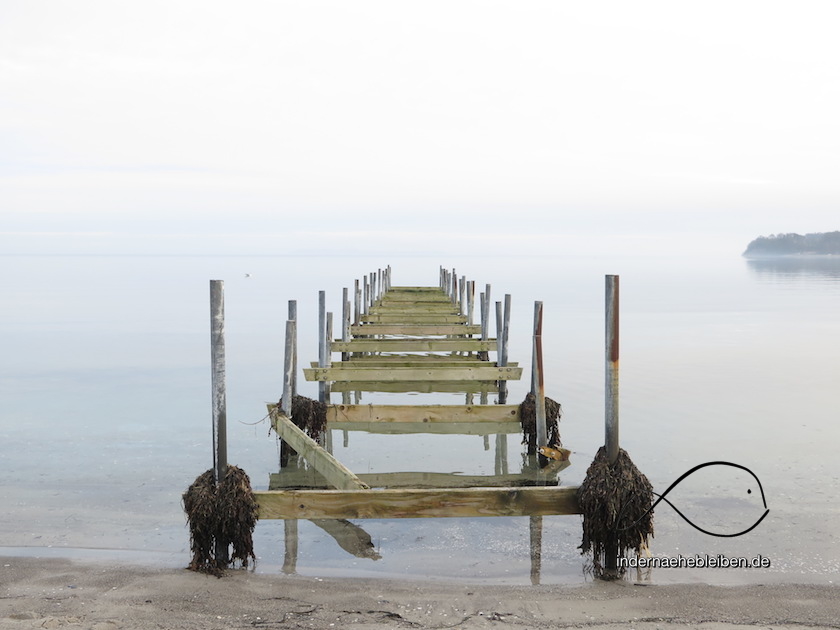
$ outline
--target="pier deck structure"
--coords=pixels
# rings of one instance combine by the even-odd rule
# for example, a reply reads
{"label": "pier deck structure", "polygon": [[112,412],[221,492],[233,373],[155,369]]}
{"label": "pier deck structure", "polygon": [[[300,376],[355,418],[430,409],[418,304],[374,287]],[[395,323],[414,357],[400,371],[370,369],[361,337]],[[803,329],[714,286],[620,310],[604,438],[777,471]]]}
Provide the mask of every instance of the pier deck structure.
{"label": "pier deck structure", "polygon": [[[513,475],[507,469],[506,434],[521,432],[519,405],[506,404],[507,382],[521,379],[523,368],[507,359],[507,340],[509,336],[510,296],[496,303],[497,338],[488,337],[491,312],[490,285],[480,297],[481,324],[474,324],[474,284],[441,268],[439,287],[392,286],[390,266],[355,283],[355,310],[352,315],[348,289],[344,293],[340,338],[334,338],[332,313],[326,313],[323,291],[320,296],[318,361],[303,369],[304,378],[318,383],[320,400],[326,404],[327,439],[320,442],[312,439],[290,419],[296,364],[295,320],[287,321],[286,374],[282,404],[268,406],[272,426],[281,440],[309,464],[305,468],[291,466],[271,475],[269,490],[255,492],[261,519],[377,519],[434,517],[531,516],[578,514],[577,487],[559,487],[557,475],[569,462],[531,459],[532,465]],[[353,473],[331,454],[330,439],[333,430],[385,433],[433,433],[497,435],[496,474],[471,476],[445,473]],[[389,392],[461,392],[467,397],[464,405],[391,405],[359,404],[362,391]],[[330,392],[342,392],[342,403],[330,404]],[[498,392],[498,404],[488,404],[489,392]],[[537,382],[537,360],[532,367],[533,392]],[[333,354],[340,354],[342,359],[332,362]],[[351,393],[356,393],[356,404],[351,403]]]}

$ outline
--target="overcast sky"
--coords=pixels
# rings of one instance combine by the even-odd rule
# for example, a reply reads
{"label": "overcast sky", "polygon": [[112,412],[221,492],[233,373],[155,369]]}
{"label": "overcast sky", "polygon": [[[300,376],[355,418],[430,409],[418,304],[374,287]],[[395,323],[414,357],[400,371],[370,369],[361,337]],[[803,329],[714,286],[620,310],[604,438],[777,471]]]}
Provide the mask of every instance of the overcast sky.
{"label": "overcast sky", "polygon": [[512,242],[511,251],[528,251],[532,242],[586,250],[595,244],[671,252],[675,235],[701,249],[740,250],[758,234],[840,230],[840,3],[797,1],[652,2],[400,1],[75,1],[0,0],[0,251],[198,251],[228,243],[231,250],[309,252],[346,243],[347,252],[384,242],[406,254],[462,242],[478,248]]}

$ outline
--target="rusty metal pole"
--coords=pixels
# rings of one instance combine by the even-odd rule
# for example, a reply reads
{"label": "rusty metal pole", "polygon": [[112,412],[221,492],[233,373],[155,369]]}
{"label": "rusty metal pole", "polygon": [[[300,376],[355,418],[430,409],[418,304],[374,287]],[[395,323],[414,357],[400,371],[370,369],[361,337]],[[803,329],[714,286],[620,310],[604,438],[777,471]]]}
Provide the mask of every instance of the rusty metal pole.
{"label": "rusty metal pole", "polygon": [[[224,287],[224,282],[220,280],[210,280],[211,319],[211,372],[214,460],[214,477],[217,489],[223,480],[227,472],[226,406],[225,365]],[[228,547],[216,539],[215,558],[218,567],[225,567],[228,563]]]}
{"label": "rusty metal pole", "polygon": [[614,464],[617,459],[619,451],[619,275],[606,275],[606,342],[605,346],[606,364],[605,384],[606,388],[605,413],[605,448],[609,463]]}

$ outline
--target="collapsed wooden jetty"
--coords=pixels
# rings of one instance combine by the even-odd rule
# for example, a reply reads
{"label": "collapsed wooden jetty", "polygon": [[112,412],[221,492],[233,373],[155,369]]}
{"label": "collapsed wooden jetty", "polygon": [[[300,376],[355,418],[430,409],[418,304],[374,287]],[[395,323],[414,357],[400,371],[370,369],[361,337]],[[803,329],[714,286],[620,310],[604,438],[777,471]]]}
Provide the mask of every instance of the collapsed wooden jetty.
{"label": "collapsed wooden jetty", "polygon": [[[323,291],[319,299],[319,360],[302,371],[307,380],[319,383],[319,400],[326,405],[326,434],[316,441],[295,423],[291,410],[296,387],[296,320],[290,317],[287,325],[284,395],[279,405],[268,405],[273,430],[296,455],[292,464],[272,475],[269,490],[255,492],[261,519],[376,519],[438,517],[531,516],[578,514],[577,487],[559,487],[557,475],[569,462],[534,456],[520,474],[507,471],[506,434],[520,432],[520,405],[506,404],[507,382],[521,379],[523,369],[507,357],[511,296],[496,304],[497,335],[489,338],[491,308],[489,284],[478,300],[482,323],[474,324],[474,284],[442,268],[437,287],[392,286],[390,267],[355,282],[355,309],[352,315],[348,289],[344,293],[340,338],[334,339],[332,314],[326,312]],[[388,473],[354,474],[332,455],[330,438],[333,429],[382,433],[428,433],[497,435],[496,474],[471,476],[442,473]],[[391,392],[461,392],[467,397],[464,405],[360,405],[362,391]],[[533,393],[537,396],[538,448],[547,446],[541,368],[541,303],[535,311],[535,349],[531,375]],[[330,403],[330,392],[342,393],[342,403]],[[498,392],[498,404],[489,404],[489,392]],[[303,467],[296,465],[301,457],[307,462]],[[290,315],[297,311],[290,303]]]}

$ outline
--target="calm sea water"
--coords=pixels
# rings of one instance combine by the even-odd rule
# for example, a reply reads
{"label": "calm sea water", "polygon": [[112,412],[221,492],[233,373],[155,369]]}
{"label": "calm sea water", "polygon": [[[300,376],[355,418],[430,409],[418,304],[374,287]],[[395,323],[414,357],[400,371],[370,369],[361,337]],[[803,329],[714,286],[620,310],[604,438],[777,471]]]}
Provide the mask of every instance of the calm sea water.
{"label": "calm sea water", "polygon": [[[189,539],[179,497],[196,476],[212,465],[209,358],[209,278],[226,280],[229,460],[247,470],[255,488],[266,488],[278,465],[277,445],[265,421],[265,404],[280,398],[284,324],[289,298],[298,300],[301,363],[316,359],[317,293],[326,289],[329,309],[340,312],[341,289],[366,273],[391,264],[396,284],[436,284],[441,263],[483,286],[491,282],[493,300],[513,294],[511,358],[529,368],[533,301],[545,303],[546,390],[563,405],[562,439],[573,452],[572,465],[561,474],[562,484],[579,484],[603,439],[604,325],[604,273],[621,276],[621,442],[659,493],[687,470],[703,462],[722,459],[748,467],[762,482],[770,513],[756,529],[742,537],[720,538],[701,534],[666,505],[657,507],[652,554],[670,557],[704,555],[769,558],[771,568],[747,570],[656,570],[652,581],[755,582],[780,581],[831,582],[840,568],[840,546],[834,524],[840,513],[837,456],[840,403],[840,261],[820,259],[747,261],[735,255],[727,259],[585,258],[367,258],[9,256],[2,258],[0,327],[3,349],[0,365],[0,553],[125,558],[182,566],[189,561]],[[377,576],[528,583],[530,566],[528,518],[360,520],[383,558],[376,561],[351,557],[311,522],[301,522],[298,572],[307,575]],[[346,447],[337,433],[334,454],[356,472],[427,471],[493,474],[495,453],[477,436],[374,436],[353,432]],[[715,467],[691,475],[668,496],[694,523],[719,532],[738,532],[763,513],[759,495],[744,492],[751,479],[738,470]],[[542,582],[583,582],[579,516],[544,518]],[[279,572],[283,559],[283,522],[263,521],[254,534],[261,572]],[[457,396],[415,397],[393,394],[388,402],[461,402]],[[517,471],[521,458],[518,436],[509,436],[510,468]],[[510,402],[524,398],[526,381],[510,384]],[[316,398],[316,388],[300,378],[300,392]],[[363,402],[382,400],[366,393]]]}

